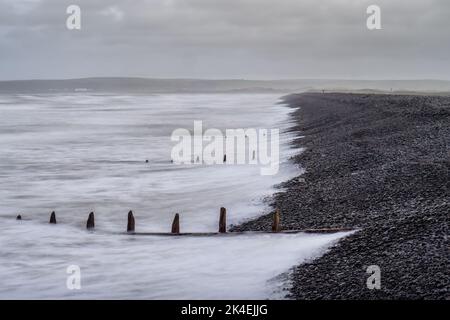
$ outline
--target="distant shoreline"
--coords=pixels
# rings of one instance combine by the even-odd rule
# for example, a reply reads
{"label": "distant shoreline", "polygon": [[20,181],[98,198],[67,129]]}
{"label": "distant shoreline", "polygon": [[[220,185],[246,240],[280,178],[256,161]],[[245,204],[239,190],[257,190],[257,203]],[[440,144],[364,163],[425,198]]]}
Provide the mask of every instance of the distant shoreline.
{"label": "distant shoreline", "polygon": [[[272,206],[281,209],[281,223],[285,229],[349,227],[363,229],[355,234],[341,241],[320,259],[295,267],[292,277],[293,286],[288,296],[295,299],[445,299],[449,297],[450,286],[448,276],[450,265],[448,233],[448,214],[450,207],[447,198],[449,159],[446,151],[450,140],[450,97],[402,95],[350,94],[346,93],[306,93],[284,97],[291,107],[301,107],[292,114],[297,124],[292,130],[305,137],[294,142],[296,147],[306,147],[306,151],[294,157],[294,161],[306,169],[306,173],[285,183],[286,190],[275,195]],[[369,265],[378,265],[381,270],[381,290],[369,290],[366,285],[367,276],[366,270]],[[267,215],[235,227],[234,230],[270,230],[271,216]]]}
{"label": "distant shoreline", "polygon": [[204,79],[173,79],[104,77],[106,78],[91,78],[48,80],[24,80],[0,81],[0,94],[16,94],[21,93],[25,94],[60,93],[111,93],[146,94],[183,93],[281,93],[286,94],[294,92],[317,91],[343,91],[370,92],[374,93],[381,92],[412,92],[416,91],[438,93],[450,93],[450,80],[367,80],[311,79],[263,80],[227,79],[208,80]]}

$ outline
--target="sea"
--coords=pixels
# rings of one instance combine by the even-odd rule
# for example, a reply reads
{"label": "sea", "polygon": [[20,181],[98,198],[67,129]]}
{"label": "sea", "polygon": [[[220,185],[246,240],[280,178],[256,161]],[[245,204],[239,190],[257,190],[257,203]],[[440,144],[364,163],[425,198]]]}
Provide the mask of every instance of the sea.
{"label": "sea", "polygon": [[[289,274],[294,266],[319,256],[347,233],[323,234],[228,234],[205,237],[182,236],[134,235],[126,233],[128,211],[132,210],[136,221],[136,233],[170,232],[174,214],[179,212],[181,232],[217,232],[220,207],[226,207],[228,227],[270,212],[270,196],[282,190],[280,183],[300,174],[303,169],[292,162],[291,157],[303,150],[292,146],[292,140],[299,137],[288,129],[293,125],[290,114],[294,110],[284,104],[279,94],[139,94],[77,92],[45,94],[0,94],[0,299],[283,299],[289,287]],[[172,163],[172,151],[175,143],[171,137],[176,129],[193,130],[195,121],[201,121],[205,130],[214,128],[224,132],[228,129],[279,129],[279,170],[273,175],[261,175],[261,164],[203,163]],[[86,231],[86,220],[90,212],[95,212],[95,230]],[[57,224],[48,224],[51,211],[56,211]],[[20,213],[22,220],[15,220]]]}

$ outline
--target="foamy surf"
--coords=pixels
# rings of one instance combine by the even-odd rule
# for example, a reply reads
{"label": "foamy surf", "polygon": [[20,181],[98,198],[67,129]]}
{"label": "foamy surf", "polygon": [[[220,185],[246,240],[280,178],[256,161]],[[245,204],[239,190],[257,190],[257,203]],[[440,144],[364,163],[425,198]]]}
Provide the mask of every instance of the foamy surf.
{"label": "foamy surf", "polygon": [[[277,291],[287,285],[279,276],[295,265],[320,255],[334,242],[350,233],[346,232],[331,234],[269,234],[222,236],[204,238],[188,237],[137,237],[125,235],[112,235],[99,232],[90,233],[80,229],[62,225],[50,225],[27,221],[12,221],[2,221],[4,229],[0,235],[0,243],[12,243],[1,248],[2,260],[0,267],[1,280],[0,298],[5,299],[211,299],[255,299],[282,298],[283,292]],[[66,283],[68,275],[65,271],[69,265],[78,265],[81,271],[81,290],[68,290]]]}
{"label": "foamy surf", "polygon": [[[1,298],[47,299],[52,298],[161,299],[253,299],[279,297],[278,289],[286,285],[277,277],[298,263],[319,255],[335,241],[348,233],[324,234],[265,234],[199,238],[187,237],[134,237],[116,234],[125,230],[127,212],[132,209],[136,218],[136,232],[168,232],[174,212],[181,212],[181,232],[216,232],[219,207],[227,207],[228,224],[235,224],[269,211],[263,199],[276,191],[275,185],[298,174],[298,170],[287,159],[297,151],[290,148],[289,143],[295,137],[283,131],[291,125],[288,115],[291,110],[277,103],[280,96],[266,94],[156,95],[123,96],[78,94],[71,95],[9,96],[2,101],[0,123],[0,197],[2,204],[2,219],[0,223],[0,243],[5,244],[0,249]],[[176,128],[192,128],[193,121],[201,119],[207,128],[279,128],[281,132],[280,169],[275,176],[261,176],[257,166],[176,166],[170,162],[171,132]],[[66,270],[69,265],[78,265],[81,271],[81,290],[69,290],[66,285],[68,275]],[[87,215],[91,210],[96,212],[96,232],[84,231]],[[58,225],[47,225],[49,213],[55,209],[57,214]],[[26,221],[15,221],[14,216],[20,213]]]}

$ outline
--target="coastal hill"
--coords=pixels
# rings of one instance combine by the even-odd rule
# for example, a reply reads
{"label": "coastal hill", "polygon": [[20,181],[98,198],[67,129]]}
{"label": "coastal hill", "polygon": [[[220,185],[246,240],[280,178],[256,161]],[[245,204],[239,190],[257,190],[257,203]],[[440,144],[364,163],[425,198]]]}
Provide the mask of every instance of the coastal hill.
{"label": "coastal hill", "polygon": [[0,81],[0,93],[25,93],[29,94],[36,93],[68,93],[81,92],[104,93],[130,93],[141,94],[164,93],[282,93],[288,93],[315,90],[339,91],[352,90],[361,90],[392,91],[401,91],[444,92],[450,92],[450,81],[440,80],[343,80],[311,79],[277,80],[248,80],[240,79],[218,80],[194,79],[168,79],[134,78],[117,77],[113,78],[97,78],[64,79],[60,80],[26,80]]}

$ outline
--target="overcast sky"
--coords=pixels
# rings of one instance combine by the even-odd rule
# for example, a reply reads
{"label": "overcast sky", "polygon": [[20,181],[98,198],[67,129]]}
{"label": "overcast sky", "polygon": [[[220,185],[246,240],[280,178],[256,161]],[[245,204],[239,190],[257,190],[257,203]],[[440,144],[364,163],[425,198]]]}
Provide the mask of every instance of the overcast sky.
{"label": "overcast sky", "polygon": [[[169,0],[0,0],[0,79],[69,78],[96,76],[129,76],[175,78],[234,78],[257,79],[303,78],[388,79],[450,79],[450,0]],[[366,9],[371,3],[381,6],[382,30],[369,31],[366,27]],[[66,25],[66,9],[71,3],[81,7],[81,30],[67,30]]]}

